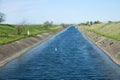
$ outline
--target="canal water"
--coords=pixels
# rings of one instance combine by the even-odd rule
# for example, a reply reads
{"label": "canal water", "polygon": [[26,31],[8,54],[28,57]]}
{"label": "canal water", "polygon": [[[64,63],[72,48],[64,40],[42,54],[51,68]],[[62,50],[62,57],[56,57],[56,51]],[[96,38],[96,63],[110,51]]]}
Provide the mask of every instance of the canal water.
{"label": "canal water", "polygon": [[119,80],[120,78],[120,67],[114,63],[112,61],[108,56],[90,41],[78,30],[74,27],[70,27],[58,34],[53,37],[45,42],[30,50],[20,57],[13,60],[4,66],[0,68],[0,80]]}

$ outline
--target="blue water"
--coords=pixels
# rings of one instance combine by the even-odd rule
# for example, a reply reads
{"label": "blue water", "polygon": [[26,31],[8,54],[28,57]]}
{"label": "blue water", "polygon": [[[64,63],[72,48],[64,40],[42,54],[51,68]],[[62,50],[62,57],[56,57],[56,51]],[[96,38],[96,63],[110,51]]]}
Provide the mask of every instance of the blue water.
{"label": "blue water", "polygon": [[120,78],[120,67],[114,63],[112,61],[108,56],[107,57],[103,51],[102,51],[85,37],[85,36],[74,27],[70,27],[56,35],[47,41],[30,50],[23,55],[13,60],[4,66],[0,68],[0,80],[119,80]]}

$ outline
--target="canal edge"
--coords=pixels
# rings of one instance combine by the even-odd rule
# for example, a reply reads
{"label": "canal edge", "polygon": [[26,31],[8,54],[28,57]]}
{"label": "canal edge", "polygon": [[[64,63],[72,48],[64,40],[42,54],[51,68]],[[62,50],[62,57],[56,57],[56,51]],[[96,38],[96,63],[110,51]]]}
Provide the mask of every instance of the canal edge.
{"label": "canal edge", "polygon": [[[119,66],[120,66],[120,51],[119,51],[120,49],[120,48],[119,44],[120,46],[120,41],[118,41],[105,37],[92,32],[84,30],[84,29],[79,27],[78,30],[81,32],[91,41],[102,50],[103,50],[103,51],[113,62]],[[119,49],[117,52],[116,49],[118,49]]]}
{"label": "canal edge", "polygon": [[5,65],[12,60],[20,56],[29,50],[38,45],[42,43],[52,37],[56,34],[64,30],[66,28],[61,27],[61,28],[55,30],[51,32],[45,33],[38,35],[37,35],[33,37],[27,38],[20,40],[7,44],[0,46],[0,58],[1,56],[0,63],[0,67],[4,66]]}

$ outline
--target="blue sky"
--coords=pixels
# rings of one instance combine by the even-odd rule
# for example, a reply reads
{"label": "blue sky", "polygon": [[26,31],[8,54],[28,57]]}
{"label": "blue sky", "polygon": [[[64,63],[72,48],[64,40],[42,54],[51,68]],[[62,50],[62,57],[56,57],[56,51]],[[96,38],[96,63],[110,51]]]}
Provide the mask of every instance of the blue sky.
{"label": "blue sky", "polygon": [[23,21],[27,23],[38,24],[42,23],[48,20],[49,21],[53,21],[55,23],[79,23],[89,21],[96,21],[94,20],[107,21],[111,20],[114,21],[119,21],[120,19],[120,0],[0,0],[0,12],[2,12],[6,14],[6,19],[5,23],[17,24],[23,22]]}

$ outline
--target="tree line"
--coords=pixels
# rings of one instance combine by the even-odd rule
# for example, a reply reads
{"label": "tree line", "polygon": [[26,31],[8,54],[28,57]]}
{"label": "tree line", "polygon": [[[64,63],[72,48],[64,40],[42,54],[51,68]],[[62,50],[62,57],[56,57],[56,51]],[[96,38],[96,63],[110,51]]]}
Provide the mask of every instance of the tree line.
{"label": "tree line", "polygon": [[[11,26],[15,27],[15,32],[14,30],[13,35],[21,35],[23,31],[24,32],[27,28],[28,29],[26,33],[29,37],[30,35],[30,33],[28,23],[27,25],[25,21],[21,23],[16,25],[2,24],[1,23],[5,21],[5,14],[1,12],[0,13],[0,25],[4,26],[8,25],[6,26]],[[45,21],[42,25],[42,26],[45,30],[50,29],[48,28],[53,26],[53,21]],[[0,32],[0,38],[4,38],[9,37],[9,34],[8,33]],[[41,26],[41,25],[40,24],[40,26]]]}
{"label": "tree line", "polygon": [[103,22],[96,20],[98,21],[86,21],[88,22],[77,24],[79,25],[83,25],[90,26],[94,24],[99,24],[103,23]]}
{"label": "tree line", "polygon": [[[20,24],[18,25],[15,25],[15,30],[14,34],[17,35],[21,35],[21,34],[25,29],[27,26],[26,22],[25,21]],[[42,25],[44,28],[44,29],[48,30],[46,29],[50,29],[48,28],[53,26],[53,21],[45,21]],[[0,13],[0,23],[4,22],[5,20],[5,14],[1,12]],[[66,24],[63,23],[59,25],[65,28],[68,26],[72,25],[70,24]],[[4,36],[5,35],[6,36],[8,34],[4,33],[0,33],[0,36]],[[30,35],[29,29],[28,32]],[[2,25],[4,25],[3,23]],[[7,24],[6,23],[6,25],[7,25]]]}

